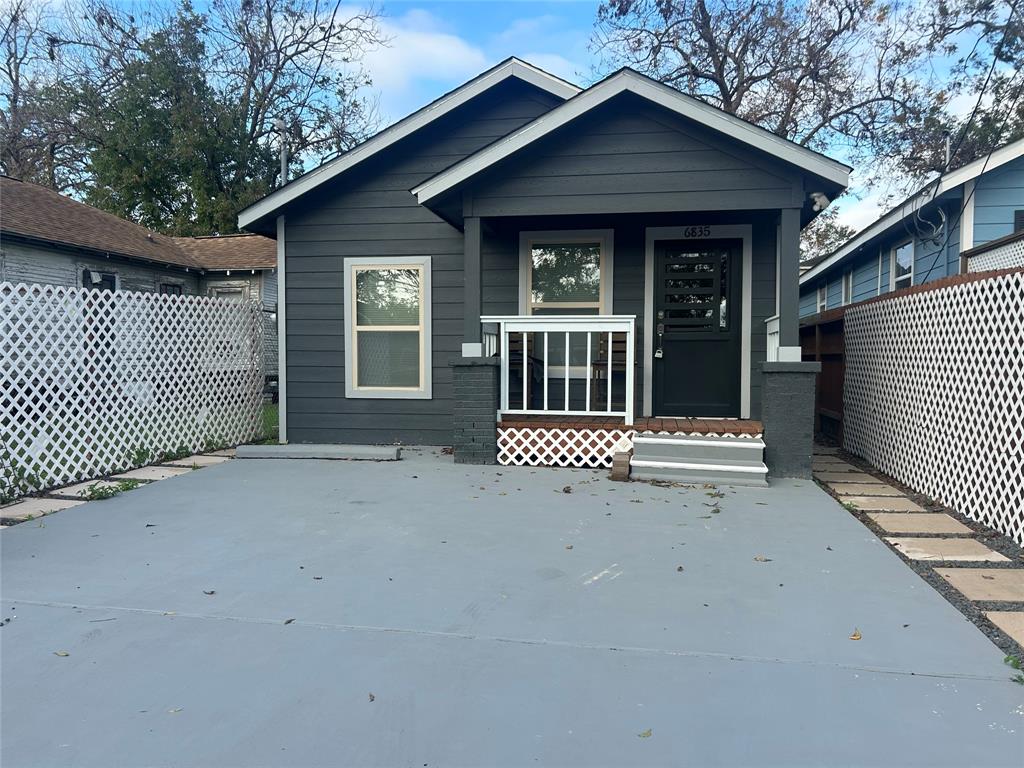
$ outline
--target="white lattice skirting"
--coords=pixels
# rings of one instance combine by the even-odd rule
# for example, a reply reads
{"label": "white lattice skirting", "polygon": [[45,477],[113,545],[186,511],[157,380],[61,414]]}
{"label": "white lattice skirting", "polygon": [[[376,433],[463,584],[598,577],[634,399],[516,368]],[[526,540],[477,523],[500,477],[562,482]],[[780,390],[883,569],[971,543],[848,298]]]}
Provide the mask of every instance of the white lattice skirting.
{"label": "white lattice skirting", "polygon": [[[547,427],[530,428],[518,426],[502,428],[499,424],[497,433],[498,463],[507,466],[537,466],[611,468],[614,453],[631,450],[636,430],[624,429],[551,428]],[[662,432],[656,434],[703,435],[708,433]],[[762,435],[727,435],[738,439],[757,437]],[[644,434],[654,434],[645,430]]]}
{"label": "white lattice skirting", "polygon": [[1024,544],[1024,273],[1019,272],[868,303],[848,309],[845,316],[844,440],[846,449],[861,456],[899,481]]}
{"label": "white lattice skirting", "polygon": [[44,489],[125,469],[162,453],[243,442],[255,436],[260,428],[263,318],[259,305],[206,297],[165,295],[0,283],[0,463],[3,469],[2,494]]}

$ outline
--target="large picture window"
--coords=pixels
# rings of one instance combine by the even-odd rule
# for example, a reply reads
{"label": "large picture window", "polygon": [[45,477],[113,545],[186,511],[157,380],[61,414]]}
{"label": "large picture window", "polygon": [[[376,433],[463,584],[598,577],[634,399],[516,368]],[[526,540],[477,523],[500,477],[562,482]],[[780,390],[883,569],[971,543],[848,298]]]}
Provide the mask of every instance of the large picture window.
{"label": "large picture window", "polygon": [[891,280],[893,290],[911,286],[913,281],[914,249],[913,241],[909,241],[892,249]]}
{"label": "large picture window", "polygon": [[430,337],[430,261],[428,257],[383,259],[345,259],[346,295],[345,306],[346,328],[346,396],[352,398],[429,398],[431,394]]}

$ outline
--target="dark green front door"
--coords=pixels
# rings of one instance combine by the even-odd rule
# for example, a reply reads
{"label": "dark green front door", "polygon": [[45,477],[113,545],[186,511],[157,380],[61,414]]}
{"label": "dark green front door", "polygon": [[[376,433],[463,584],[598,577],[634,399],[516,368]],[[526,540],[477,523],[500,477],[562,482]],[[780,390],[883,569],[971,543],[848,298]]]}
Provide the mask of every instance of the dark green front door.
{"label": "dark green front door", "polygon": [[655,298],[654,415],[685,417],[738,417],[740,408],[740,293],[741,241],[725,240],[658,241],[655,246]]}

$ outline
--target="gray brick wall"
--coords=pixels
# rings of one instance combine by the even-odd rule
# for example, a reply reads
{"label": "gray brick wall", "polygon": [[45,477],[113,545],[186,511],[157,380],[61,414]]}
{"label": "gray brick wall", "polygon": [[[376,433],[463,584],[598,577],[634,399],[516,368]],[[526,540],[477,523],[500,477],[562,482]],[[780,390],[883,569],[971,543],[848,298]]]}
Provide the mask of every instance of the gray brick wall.
{"label": "gray brick wall", "polygon": [[496,359],[461,359],[452,362],[454,398],[453,429],[453,443],[455,462],[471,464],[497,464],[497,446],[496,418],[499,396],[498,363]]}
{"label": "gray brick wall", "polygon": [[770,477],[811,478],[811,457],[813,448],[815,385],[821,363],[801,362],[763,363],[762,372],[762,407],[761,420],[763,425],[766,459]]}

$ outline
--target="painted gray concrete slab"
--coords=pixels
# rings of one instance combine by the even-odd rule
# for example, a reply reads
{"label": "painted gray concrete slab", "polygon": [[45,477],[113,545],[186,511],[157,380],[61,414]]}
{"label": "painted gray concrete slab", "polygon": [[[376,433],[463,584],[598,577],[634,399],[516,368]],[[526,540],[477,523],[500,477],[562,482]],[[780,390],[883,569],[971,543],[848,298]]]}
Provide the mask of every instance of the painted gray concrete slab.
{"label": "painted gray concrete slab", "polygon": [[999,650],[812,481],[782,481],[767,489],[727,489],[719,500],[708,490],[611,483],[600,472],[456,466],[446,457],[412,451],[398,464],[321,461],[234,461],[48,517],[46,528],[15,526],[2,534],[3,615],[18,616],[3,629],[2,765],[618,765],[1017,765],[1024,741],[1024,688],[1011,684]]}

